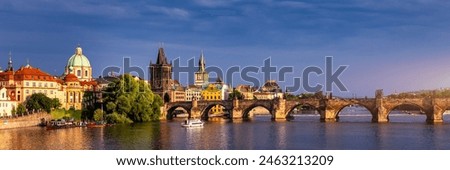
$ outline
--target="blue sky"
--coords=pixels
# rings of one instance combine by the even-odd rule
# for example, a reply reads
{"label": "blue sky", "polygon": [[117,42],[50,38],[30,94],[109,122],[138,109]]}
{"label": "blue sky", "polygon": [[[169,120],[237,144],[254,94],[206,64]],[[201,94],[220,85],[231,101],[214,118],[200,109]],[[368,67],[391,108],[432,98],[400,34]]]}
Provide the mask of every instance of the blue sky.
{"label": "blue sky", "polygon": [[[308,66],[318,66],[323,68],[325,64],[325,56],[334,56],[334,65],[349,65],[348,69],[340,77],[350,92],[340,92],[335,88],[335,93],[344,96],[373,96],[376,89],[384,89],[387,94],[395,92],[450,87],[450,11],[450,2],[438,0],[370,0],[324,1],[313,0],[297,1],[279,1],[271,0],[249,1],[238,0],[146,1],[83,1],[61,1],[51,0],[41,1],[5,0],[0,2],[0,64],[4,69],[7,63],[8,51],[12,51],[15,68],[26,64],[27,59],[34,66],[56,75],[62,74],[65,64],[79,42],[83,48],[84,54],[90,59],[96,78],[104,68],[111,65],[122,66],[122,57],[130,57],[132,65],[146,68],[151,59],[155,61],[158,48],[163,41],[166,54],[170,60],[179,57],[182,62],[194,57],[198,59],[201,50],[204,50],[207,66],[218,66],[224,69],[234,66],[261,66],[264,59],[270,57],[274,66],[294,66],[294,73],[290,74],[286,82],[279,82],[283,86],[292,84],[292,77],[300,77],[303,69]],[[313,82],[324,83],[324,76],[313,78]],[[241,83],[234,80],[234,85]],[[186,79],[180,81],[185,85]]]}

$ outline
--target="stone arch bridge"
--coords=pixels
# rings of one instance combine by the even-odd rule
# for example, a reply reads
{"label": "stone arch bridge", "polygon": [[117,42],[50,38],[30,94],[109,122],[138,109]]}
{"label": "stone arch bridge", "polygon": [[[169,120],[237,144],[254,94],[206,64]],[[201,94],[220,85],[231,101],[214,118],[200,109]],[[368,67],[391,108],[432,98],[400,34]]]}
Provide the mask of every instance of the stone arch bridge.
{"label": "stone arch bridge", "polygon": [[435,123],[443,121],[443,114],[445,110],[450,109],[450,98],[435,98],[431,97],[421,98],[409,98],[399,99],[383,97],[384,96],[378,94],[376,98],[350,99],[323,98],[319,99],[306,99],[288,100],[280,98],[269,100],[237,100],[199,101],[179,102],[165,103],[162,109],[161,119],[171,119],[174,115],[175,109],[182,108],[187,111],[190,117],[207,118],[209,110],[216,105],[221,105],[230,113],[230,117],[234,119],[248,118],[253,116],[250,111],[256,107],[262,107],[267,109],[271,115],[273,119],[285,119],[290,117],[290,113],[298,106],[309,106],[317,110],[320,115],[321,121],[334,121],[338,120],[340,111],[346,107],[352,105],[358,105],[366,108],[371,113],[373,122],[388,122],[390,112],[400,106],[405,105],[413,105],[420,109],[427,116],[427,122],[433,122]]}

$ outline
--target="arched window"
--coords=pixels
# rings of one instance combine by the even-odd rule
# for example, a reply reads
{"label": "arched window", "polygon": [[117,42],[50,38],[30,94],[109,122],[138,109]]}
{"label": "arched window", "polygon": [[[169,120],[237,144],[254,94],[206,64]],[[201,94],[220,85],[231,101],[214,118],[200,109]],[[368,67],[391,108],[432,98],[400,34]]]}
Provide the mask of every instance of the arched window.
{"label": "arched window", "polygon": [[88,77],[88,72],[89,71],[85,70],[85,77]]}
{"label": "arched window", "polygon": [[81,75],[81,70],[77,70],[77,76],[80,77]]}

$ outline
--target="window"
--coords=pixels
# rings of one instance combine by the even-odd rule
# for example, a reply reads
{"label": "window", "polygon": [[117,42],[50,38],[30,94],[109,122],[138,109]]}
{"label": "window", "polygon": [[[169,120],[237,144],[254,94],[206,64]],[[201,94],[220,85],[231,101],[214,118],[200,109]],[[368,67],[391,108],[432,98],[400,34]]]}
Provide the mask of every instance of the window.
{"label": "window", "polygon": [[29,82],[26,82],[25,85],[28,86],[29,86]]}
{"label": "window", "polygon": [[36,87],[36,82],[33,82],[33,87]]}
{"label": "window", "polygon": [[46,83],[45,82],[44,87],[48,87],[48,84]]}
{"label": "window", "polygon": [[88,72],[89,71],[85,70],[85,77],[88,77]]}
{"label": "window", "polygon": [[77,76],[80,77],[81,75],[81,70],[77,70]]}
{"label": "window", "polygon": [[53,83],[50,83],[50,87],[53,87]]}
{"label": "window", "polygon": [[39,83],[39,87],[42,87],[42,83]]}
{"label": "window", "polygon": [[26,94],[29,94],[29,90],[26,90]]}

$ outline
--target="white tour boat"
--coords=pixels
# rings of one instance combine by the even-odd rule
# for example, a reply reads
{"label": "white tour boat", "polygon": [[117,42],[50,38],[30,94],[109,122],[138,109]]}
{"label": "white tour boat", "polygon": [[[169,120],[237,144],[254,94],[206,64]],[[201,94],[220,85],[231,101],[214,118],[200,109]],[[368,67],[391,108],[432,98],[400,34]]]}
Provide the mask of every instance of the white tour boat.
{"label": "white tour boat", "polygon": [[203,127],[204,123],[204,122],[199,119],[189,119],[185,120],[182,124],[181,122],[181,126],[186,127]]}

